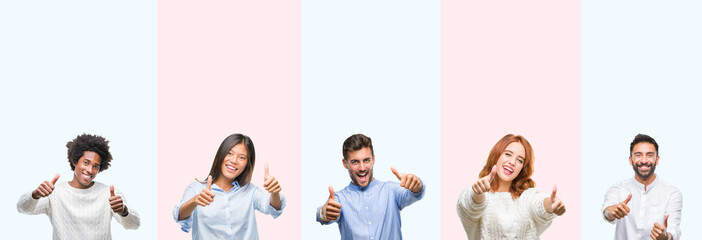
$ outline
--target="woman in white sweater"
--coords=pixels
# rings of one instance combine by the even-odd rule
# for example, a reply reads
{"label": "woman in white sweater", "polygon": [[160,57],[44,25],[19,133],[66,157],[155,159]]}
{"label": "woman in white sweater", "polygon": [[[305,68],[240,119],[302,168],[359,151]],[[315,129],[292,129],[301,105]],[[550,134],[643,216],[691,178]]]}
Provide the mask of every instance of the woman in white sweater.
{"label": "woman in white sweater", "polygon": [[467,235],[470,240],[487,239],[538,239],[556,216],[562,215],[565,211],[565,206],[556,195],[556,188],[555,184],[551,196],[539,192],[534,188],[535,183],[532,179],[534,154],[530,144],[523,136],[508,134],[496,143],[490,152],[486,163],[479,175],[479,180],[461,193],[457,205],[457,211]]}

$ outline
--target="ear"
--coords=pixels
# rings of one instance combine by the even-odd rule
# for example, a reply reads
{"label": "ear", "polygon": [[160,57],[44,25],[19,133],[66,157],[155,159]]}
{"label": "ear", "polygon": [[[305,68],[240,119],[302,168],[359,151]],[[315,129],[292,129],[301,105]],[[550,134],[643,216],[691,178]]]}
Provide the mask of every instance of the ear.
{"label": "ear", "polygon": [[632,165],[633,167],[633,161],[632,163],[631,154],[629,158],[628,157],[629,161],[628,161],[631,167]]}
{"label": "ear", "polygon": [[374,165],[375,160],[375,156],[373,154],[372,159],[371,165]]}
{"label": "ear", "polygon": [[659,162],[660,156],[656,155],[656,159],[655,166],[657,166]]}
{"label": "ear", "polygon": [[348,166],[346,161],[343,157],[342,159],[342,163],[344,167],[344,168],[348,169]]}

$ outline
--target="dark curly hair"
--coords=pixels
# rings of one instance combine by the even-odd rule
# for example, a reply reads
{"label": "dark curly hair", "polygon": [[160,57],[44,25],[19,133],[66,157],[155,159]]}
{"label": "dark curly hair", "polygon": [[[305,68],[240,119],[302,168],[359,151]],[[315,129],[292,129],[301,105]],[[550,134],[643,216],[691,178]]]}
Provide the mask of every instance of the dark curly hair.
{"label": "dark curly hair", "polygon": [[99,173],[109,168],[112,156],[109,150],[109,141],[104,138],[104,137],[96,135],[92,135],[84,133],[84,134],[78,136],[74,139],[66,144],[67,150],[68,160],[71,170],[75,171],[75,166],[74,166],[83,155],[85,151],[90,151],[94,152],[100,156],[101,160],[100,168]]}

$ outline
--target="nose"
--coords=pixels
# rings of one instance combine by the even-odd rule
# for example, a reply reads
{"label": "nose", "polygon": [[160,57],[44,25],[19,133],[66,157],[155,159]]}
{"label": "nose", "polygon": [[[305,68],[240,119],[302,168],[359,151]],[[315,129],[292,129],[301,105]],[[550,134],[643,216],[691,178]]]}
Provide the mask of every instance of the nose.
{"label": "nose", "polygon": [[360,170],[362,171],[366,170],[367,164],[362,161],[360,165]]}

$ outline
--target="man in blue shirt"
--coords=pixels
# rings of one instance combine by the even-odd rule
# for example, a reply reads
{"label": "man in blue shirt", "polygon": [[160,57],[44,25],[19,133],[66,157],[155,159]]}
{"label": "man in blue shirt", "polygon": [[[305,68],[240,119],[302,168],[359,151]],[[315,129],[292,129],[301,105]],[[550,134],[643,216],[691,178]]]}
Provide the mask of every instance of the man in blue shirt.
{"label": "man in blue shirt", "polygon": [[342,161],[343,165],[348,171],[352,182],[346,187],[336,193],[330,185],[329,190],[330,194],[326,203],[317,210],[317,221],[324,225],[334,222],[338,223],[342,239],[369,239],[373,240],[394,239],[402,239],[400,213],[403,208],[421,199],[424,194],[424,185],[418,177],[412,174],[399,173],[395,168],[390,168],[401,183],[377,181],[373,176],[373,167],[375,160],[371,139],[363,134],[355,134],[345,140],[342,149],[343,157]]}

